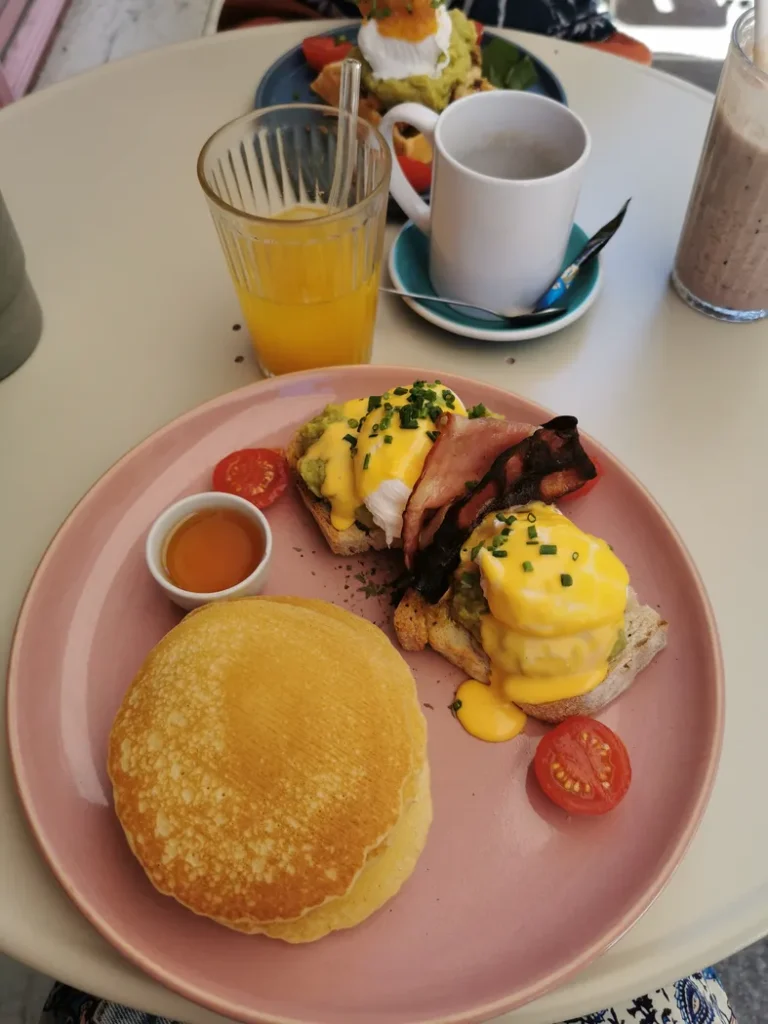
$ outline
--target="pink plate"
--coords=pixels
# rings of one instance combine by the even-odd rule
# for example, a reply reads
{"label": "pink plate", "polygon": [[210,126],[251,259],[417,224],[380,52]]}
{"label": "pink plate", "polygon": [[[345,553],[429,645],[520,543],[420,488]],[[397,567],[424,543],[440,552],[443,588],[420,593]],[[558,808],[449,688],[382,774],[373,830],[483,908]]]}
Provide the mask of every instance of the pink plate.
{"label": "pink plate", "polygon": [[[432,652],[409,657],[429,726],[435,818],[425,853],[401,894],[362,926],[304,947],[236,934],[196,916],[154,891],[130,853],[112,810],[105,760],[108,730],[122,697],[146,653],[180,617],[149,576],[142,557],[146,531],[162,509],[186,494],[208,488],[212,466],[227,452],[251,444],[278,446],[327,403],[369,394],[433,373],[400,367],[361,366],[281,377],[228,394],[176,420],[131,451],[102,478],[70,515],[42,559],[20,614],[9,670],[7,726],[16,781],[30,824],[57,878],[81,911],[119,951],[164,984],[207,1007],[243,1021],[391,1024],[483,1020],[529,1001],[558,985],[617,940],[651,904],[679,863],[701,817],[714,780],[723,723],[723,686],[720,650],[710,607],[693,565],[672,526],[642,486],[597,444],[586,442],[602,461],[606,476],[597,490],[567,507],[581,526],[610,540],[626,563],[641,599],[660,608],[671,624],[669,646],[631,689],[601,717],[624,738],[633,762],[634,783],[622,806],[601,820],[569,819],[540,795],[529,768],[543,726],[531,721],[524,736],[507,744],[487,745],[466,735],[447,710],[460,674]],[[276,541],[270,591],[319,597],[345,605],[388,629],[391,610],[385,597],[365,596],[364,581],[383,579],[391,566],[385,555],[340,561],[331,555],[296,496],[289,492],[268,513]],[[481,402],[513,419],[543,422],[549,412],[492,386],[444,374],[467,405]]]}

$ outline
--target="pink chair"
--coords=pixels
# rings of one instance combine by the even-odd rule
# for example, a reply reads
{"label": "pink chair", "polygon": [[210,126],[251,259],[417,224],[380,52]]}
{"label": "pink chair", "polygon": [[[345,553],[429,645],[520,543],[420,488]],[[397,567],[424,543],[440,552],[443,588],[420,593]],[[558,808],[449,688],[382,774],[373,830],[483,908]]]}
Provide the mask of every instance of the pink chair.
{"label": "pink chair", "polygon": [[5,4],[0,4],[0,108],[25,94],[33,83],[70,0],[6,0]]}

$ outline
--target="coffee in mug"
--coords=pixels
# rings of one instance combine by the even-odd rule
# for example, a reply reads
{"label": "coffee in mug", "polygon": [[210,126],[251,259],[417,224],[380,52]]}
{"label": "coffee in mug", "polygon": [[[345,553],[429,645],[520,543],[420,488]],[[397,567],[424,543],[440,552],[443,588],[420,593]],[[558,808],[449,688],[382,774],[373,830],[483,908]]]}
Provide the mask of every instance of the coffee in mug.
{"label": "coffee in mug", "polygon": [[429,138],[433,148],[433,182],[429,205],[409,185],[396,159],[393,163],[391,193],[402,209],[430,239],[430,277],[437,294],[508,314],[533,307],[562,269],[590,147],[590,135],[581,119],[561,103],[540,95],[518,91],[500,90],[474,94],[450,104],[440,115],[420,104],[406,103],[394,107],[383,118],[380,129],[392,147],[394,124],[408,123]]}

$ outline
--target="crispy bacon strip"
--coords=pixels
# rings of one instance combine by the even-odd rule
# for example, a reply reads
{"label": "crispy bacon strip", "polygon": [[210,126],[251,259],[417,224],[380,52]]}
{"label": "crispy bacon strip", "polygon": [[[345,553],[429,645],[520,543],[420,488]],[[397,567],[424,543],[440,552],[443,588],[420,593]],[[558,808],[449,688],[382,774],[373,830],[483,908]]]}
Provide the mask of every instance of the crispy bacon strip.
{"label": "crispy bacon strip", "polygon": [[[406,566],[411,569],[417,549],[430,543],[450,505],[467,494],[466,482],[482,480],[498,455],[534,432],[535,426],[489,417],[469,418],[450,413],[443,413],[435,426],[441,432],[428,454],[420,476],[414,487],[404,511],[402,538]],[[436,513],[428,523],[428,517],[431,512]]]}
{"label": "crispy bacon strip", "polygon": [[552,502],[581,486],[596,475],[595,468],[581,446],[575,417],[560,416],[543,425],[531,435],[499,454],[476,488],[454,503],[443,518],[430,545],[417,552],[414,558],[412,585],[431,603],[437,602],[449,587],[451,575],[458,564],[461,546],[480,520],[488,513],[537,500]]}

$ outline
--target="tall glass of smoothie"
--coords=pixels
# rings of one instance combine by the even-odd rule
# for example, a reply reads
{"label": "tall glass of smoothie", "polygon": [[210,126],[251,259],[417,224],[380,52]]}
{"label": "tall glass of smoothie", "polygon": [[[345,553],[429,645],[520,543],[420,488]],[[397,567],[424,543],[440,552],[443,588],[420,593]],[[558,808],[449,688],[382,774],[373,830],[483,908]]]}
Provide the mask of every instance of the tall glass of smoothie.
{"label": "tall glass of smoothie", "polygon": [[715,318],[730,321],[750,321],[768,316],[768,75],[753,64],[754,12],[748,9],[736,22],[715,100],[714,107],[678,247],[672,277],[673,288],[692,307]]}

